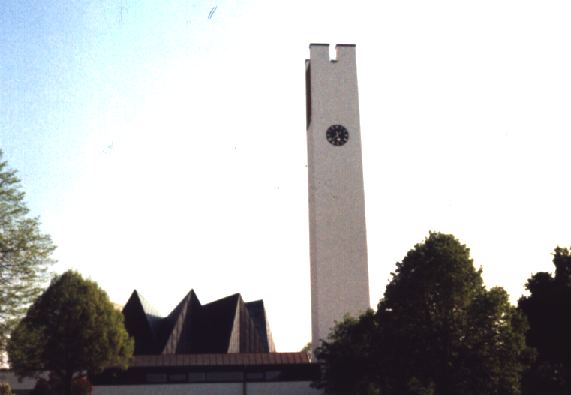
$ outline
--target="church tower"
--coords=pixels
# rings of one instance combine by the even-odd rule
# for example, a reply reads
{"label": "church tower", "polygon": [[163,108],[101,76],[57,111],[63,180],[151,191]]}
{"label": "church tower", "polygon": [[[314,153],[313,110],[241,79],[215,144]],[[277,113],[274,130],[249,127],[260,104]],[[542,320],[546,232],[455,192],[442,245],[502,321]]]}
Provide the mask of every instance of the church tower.
{"label": "church tower", "polygon": [[315,350],[322,339],[326,339],[335,322],[342,320],[345,314],[356,316],[370,307],[362,161],[356,66],[355,45],[336,45],[336,59],[330,59],[328,44],[310,44],[310,59],[306,61],[306,86],[309,198],[310,251],[311,269],[312,344]]}

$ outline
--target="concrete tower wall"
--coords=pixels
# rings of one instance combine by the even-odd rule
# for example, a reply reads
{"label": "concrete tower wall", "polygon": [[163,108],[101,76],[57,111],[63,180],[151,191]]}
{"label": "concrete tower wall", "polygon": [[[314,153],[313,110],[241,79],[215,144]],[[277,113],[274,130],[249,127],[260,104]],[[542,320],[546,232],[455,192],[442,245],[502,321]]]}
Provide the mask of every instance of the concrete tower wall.
{"label": "concrete tower wall", "polygon": [[[370,307],[369,294],[364,195],[355,50],[355,45],[336,45],[337,57],[330,61],[328,45],[312,44],[310,48],[310,59],[306,61],[308,162],[309,178],[309,207],[311,274],[312,320],[312,346],[317,347],[320,339],[325,339],[336,321],[341,320],[346,313],[355,316]],[[326,131],[332,125],[344,125],[350,136],[344,145],[335,146],[326,139]]]}

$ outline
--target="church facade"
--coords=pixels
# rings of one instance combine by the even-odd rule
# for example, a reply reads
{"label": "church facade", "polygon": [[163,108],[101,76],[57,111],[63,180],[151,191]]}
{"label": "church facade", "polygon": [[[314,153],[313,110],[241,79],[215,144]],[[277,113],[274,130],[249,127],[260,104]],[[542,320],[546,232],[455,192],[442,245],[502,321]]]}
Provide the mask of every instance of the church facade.
{"label": "church facade", "polygon": [[244,302],[239,293],[202,305],[192,289],[167,316],[160,316],[137,291],[133,292],[123,309],[126,329],[135,342],[135,351],[127,370],[108,369],[94,379],[94,394],[155,394],[184,393],[209,394],[213,393],[228,394],[270,393],[275,394],[318,394],[317,390],[310,387],[310,382],[319,376],[319,366],[311,363],[306,352],[276,353],[263,301]]}

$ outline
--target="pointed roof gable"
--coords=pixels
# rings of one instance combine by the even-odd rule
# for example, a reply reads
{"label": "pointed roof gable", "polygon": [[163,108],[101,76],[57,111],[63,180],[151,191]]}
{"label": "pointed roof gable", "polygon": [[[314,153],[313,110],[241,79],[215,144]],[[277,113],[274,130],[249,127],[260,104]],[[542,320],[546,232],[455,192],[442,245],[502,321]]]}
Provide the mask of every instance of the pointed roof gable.
{"label": "pointed roof gable", "polygon": [[125,319],[125,326],[129,334],[134,337],[135,343],[135,354],[140,355],[149,354],[153,354],[156,352],[155,348],[156,338],[155,334],[156,324],[156,320],[146,312],[140,296],[136,290],[134,290],[122,311]]}
{"label": "pointed roof gable", "polygon": [[152,307],[135,290],[123,310],[127,330],[135,340],[135,355],[142,355],[208,353],[220,353],[269,352],[274,350],[262,300],[245,303],[239,293],[202,305],[192,289],[179,303],[167,317],[160,317]]}
{"label": "pointed roof gable", "polygon": [[234,324],[234,320],[238,303],[241,297],[238,293],[210,303],[203,306],[198,316],[198,320],[195,333],[196,338],[192,341],[192,353],[227,353]]}
{"label": "pointed roof gable", "polygon": [[194,322],[193,312],[199,310],[201,305],[193,290],[191,290],[166,319],[165,330],[165,343],[161,353],[164,354],[190,353],[191,349],[192,329],[192,325]]}
{"label": "pointed roof gable", "polygon": [[261,336],[264,348],[271,352],[275,352],[275,347],[267,318],[263,300],[258,300],[256,301],[248,302],[245,304],[248,310],[250,316],[260,336]]}

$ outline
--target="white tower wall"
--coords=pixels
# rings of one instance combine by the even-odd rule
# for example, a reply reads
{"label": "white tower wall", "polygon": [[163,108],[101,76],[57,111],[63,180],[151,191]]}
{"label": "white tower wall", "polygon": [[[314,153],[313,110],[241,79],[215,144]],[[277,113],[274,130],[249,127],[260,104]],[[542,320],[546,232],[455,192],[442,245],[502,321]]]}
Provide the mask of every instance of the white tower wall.
{"label": "white tower wall", "polygon": [[[312,343],[314,348],[318,346],[321,339],[326,339],[335,322],[341,320],[346,313],[356,316],[370,307],[368,279],[368,269],[361,145],[355,51],[355,45],[336,45],[337,58],[330,61],[328,45],[312,44],[310,48],[310,59],[306,61],[308,162],[309,182],[309,205],[312,317]],[[344,145],[335,146],[326,139],[326,132],[331,125],[343,125],[350,135]]]}

